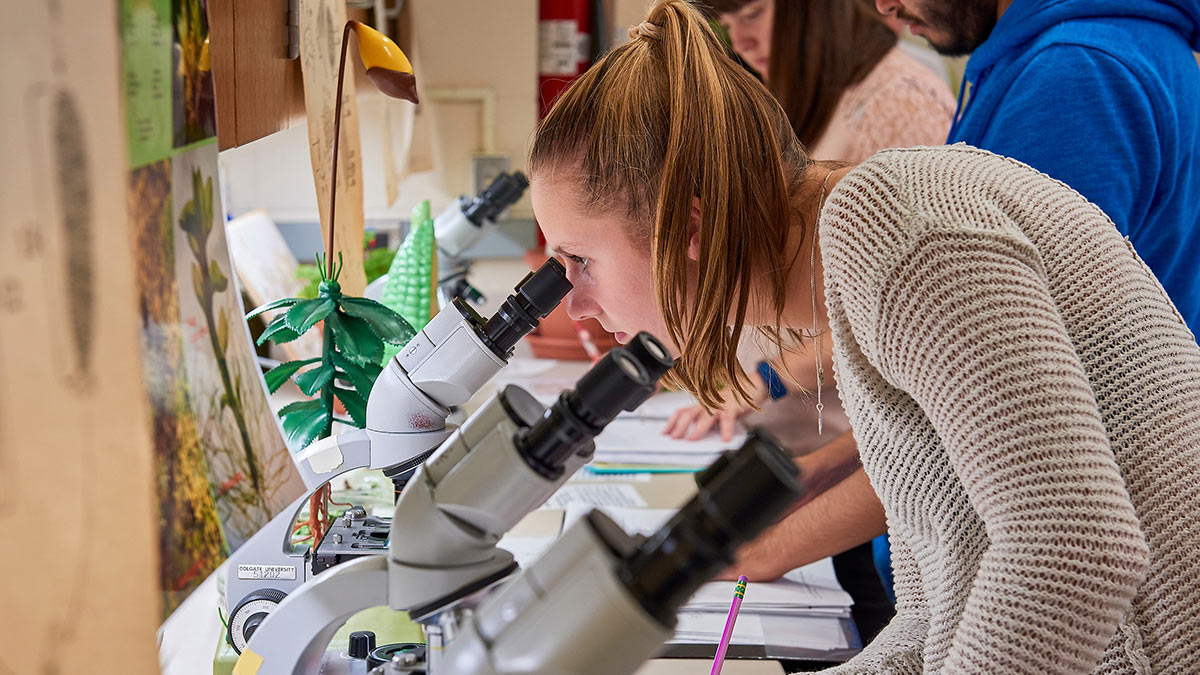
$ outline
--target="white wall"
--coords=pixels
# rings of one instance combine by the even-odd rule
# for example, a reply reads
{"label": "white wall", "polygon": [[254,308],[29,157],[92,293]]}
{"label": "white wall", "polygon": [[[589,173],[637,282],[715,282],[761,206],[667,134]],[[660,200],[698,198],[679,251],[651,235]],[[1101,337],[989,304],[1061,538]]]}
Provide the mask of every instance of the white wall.
{"label": "white wall", "polygon": [[[511,158],[513,169],[524,169],[526,149],[537,114],[537,0],[512,0],[480,2],[473,0],[411,0],[418,47],[414,59],[419,82],[423,88],[488,87],[496,93],[495,150]],[[383,120],[382,97],[365,82],[358,83],[365,214],[368,226],[408,219],[411,208],[422,199],[431,199],[435,213],[459,195],[469,191],[470,156],[481,148],[478,105],[424,101],[418,114],[432,116],[436,128],[431,143],[435,169],[404,180],[396,204],[387,205],[381,144]],[[317,222],[317,202],[311,174],[306,126],[299,125],[220,154],[227,208],[235,215],[256,208],[265,208],[277,222]],[[512,219],[532,218],[527,196],[509,211]]]}

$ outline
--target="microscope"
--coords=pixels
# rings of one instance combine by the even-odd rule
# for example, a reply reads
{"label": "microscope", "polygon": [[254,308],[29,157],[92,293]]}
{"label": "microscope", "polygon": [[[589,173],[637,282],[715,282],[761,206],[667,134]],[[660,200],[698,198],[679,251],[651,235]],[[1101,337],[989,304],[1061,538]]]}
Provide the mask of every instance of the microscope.
{"label": "microscope", "polygon": [[422,660],[420,652],[401,653],[371,672],[377,675],[425,673],[432,675],[629,675],[673,635],[678,610],[710,578],[733,563],[734,551],[777,520],[803,494],[795,465],[773,439],[758,431],[751,433],[739,450],[728,452],[697,477],[699,492],[652,537],[630,536],[600,511],[594,511],[570,527],[539,560],[481,602],[440,654],[431,643]]}
{"label": "microscope", "polygon": [[519,569],[511,553],[497,547],[500,538],[527,514],[542,504],[594,454],[594,437],[623,410],[632,410],[650,397],[673,362],[664,346],[644,332],[624,347],[614,348],[547,409],[525,390],[511,384],[493,396],[424,462],[401,494],[392,519],[387,556],[365,556],[329,569],[290,595],[254,630],[238,664],[256,675],[289,675],[317,672],[329,640],[346,619],[363,609],[384,604],[407,613],[424,627],[431,654],[439,654],[478,598]]}
{"label": "microscope", "polygon": [[382,469],[400,494],[416,470],[456,430],[445,422],[452,407],[465,403],[508,362],[515,344],[537,326],[571,289],[562,264],[553,258],[524,278],[492,317],[484,319],[460,298],[448,303],[387,365],[374,384],[367,403],[366,427],[316,441],[293,457],[308,491],[285,509],[231,555],[227,567],[225,589],[228,640],[240,654],[251,636],[286,597],[315,575],[353,558],[384,554],[387,550],[387,520],[369,517],[363,507],[351,507],[322,540],[311,547],[294,548],[291,541],[294,522],[315,491],[338,476],[356,468]]}
{"label": "microscope", "polygon": [[484,301],[483,295],[469,283],[467,277],[470,265],[462,256],[463,251],[475,243],[489,230],[494,228],[496,219],[500,213],[519,200],[529,185],[528,178],[518,170],[511,173],[502,173],[482,192],[473,200],[461,197],[438,215],[434,223],[435,240],[438,248],[439,292],[440,305],[444,306],[456,298],[462,298],[472,303],[478,304]]}

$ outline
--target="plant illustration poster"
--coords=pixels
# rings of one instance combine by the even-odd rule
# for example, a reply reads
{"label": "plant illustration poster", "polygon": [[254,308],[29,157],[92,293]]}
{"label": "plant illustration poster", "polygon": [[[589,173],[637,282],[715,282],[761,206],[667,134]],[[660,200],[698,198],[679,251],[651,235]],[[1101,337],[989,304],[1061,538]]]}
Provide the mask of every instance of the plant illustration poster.
{"label": "plant illustration poster", "polygon": [[304,490],[266,397],[230,264],[219,187],[215,118],[206,2],[199,0],[122,0],[123,81],[130,160],[129,204],[141,311],[141,346],[153,420],[159,514],[161,575],[165,611],[169,613],[228,555]]}
{"label": "plant illustration poster", "polygon": [[233,279],[216,185],[217,159],[214,145],[190,150],[171,159],[175,238],[175,268],[188,386],[202,444],[206,449],[208,472],[229,547],[235,549],[304,490],[270,408]]}

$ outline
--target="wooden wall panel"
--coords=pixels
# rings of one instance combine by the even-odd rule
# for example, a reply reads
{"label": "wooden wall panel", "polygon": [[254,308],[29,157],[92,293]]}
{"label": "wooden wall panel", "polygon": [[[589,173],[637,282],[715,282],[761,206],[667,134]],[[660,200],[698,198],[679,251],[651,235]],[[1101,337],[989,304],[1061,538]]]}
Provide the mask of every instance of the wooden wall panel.
{"label": "wooden wall panel", "polygon": [[286,59],[288,0],[209,0],[210,42],[216,90],[219,148],[224,149],[239,146],[288,127],[294,119],[303,118],[303,98],[299,59]]}

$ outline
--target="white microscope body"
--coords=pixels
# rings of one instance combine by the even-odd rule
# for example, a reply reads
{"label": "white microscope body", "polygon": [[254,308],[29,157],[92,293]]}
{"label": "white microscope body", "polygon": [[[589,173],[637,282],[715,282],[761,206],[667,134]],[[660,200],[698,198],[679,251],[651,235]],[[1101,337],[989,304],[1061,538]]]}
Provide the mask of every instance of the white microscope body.
{"label": "white microscope body", "polygon": [[518,170],[511,173],[502,173],[473,200],[462,197],[442,211],[435,219],[435,239],[438,248],[439,296],[440,304],[445,305],[457,297],[476,303],[484,301],[483,295],[468,282],[470,264],[462,254],[496,226],[495,221],[504,210],[520,199],[529,184],[525,175]]}
{"label": "white microscope body", "polygon": [[446,421],[452,407],[465,403],[506,364],[514,345],[557,305],[571,288],[561,264],[551,258],[539,271],[526,276],[493,317],[485,320],[460,299],[446,306],[389,362],[375,382],[367,404],[366,428],[338,434],[313,443],[294,457],[308,491],[279,514],[234,553],[228,562],[225,589],[228,638],[240,654],[251,636],[280,602],[315,575],[310,564],[320,541],[309,548],[293,550],[291,539],[294,522],[314,491],[340,475],[356,468],[381,469],[400,486],[455,430]]}
{"label": "white microscope body", "polygon": [[548,409],[521,388],[511,385],[491,398],[421,466],[399,497],[392,522],[388,555],[361,558],[326,571],[286,599],[255,629],[239,663],[255,663],[255,675],[293,675],[317,671],[331,636],[350,616],[366,608],[386,604],[424,623],[435,662],[438,646],[453,638],[442,630],[463,606],[518,569],[510,553],[495,547],[500,538],[522,518],[543,503],[594,453],[593,438],[622,410],[633,409],[653,393],[657,380],[673,363],[663,347],[646,334],[639,335],[629,348],[614,348]]}
{"label": "white microscope body", "polygon": [[737,452],[729,452],[696,478],[700,492],[652,537],[630,536],[598,510],[574,524],[538,561],[488,596],[456,628],[456,635],[436,658],[430,648],[425,664],[397,659],[371,672],[376,675],[396,675],[419,672],[435,675],[627,675],[637,670],[673,634],[677,612],[704,582],[732,563],[737,546],[756,537],[802,495],[795,465],[771,438],[755,431]]}

